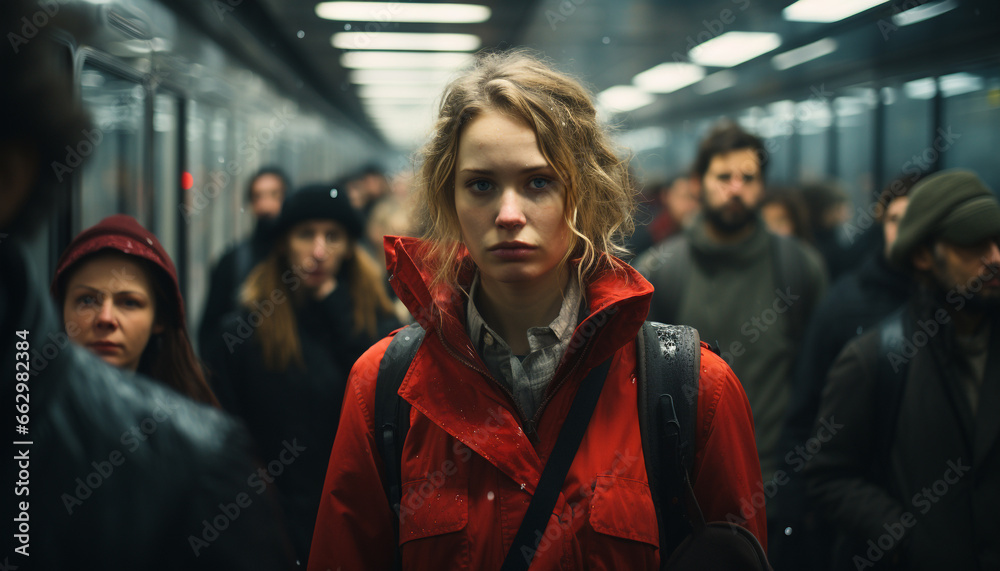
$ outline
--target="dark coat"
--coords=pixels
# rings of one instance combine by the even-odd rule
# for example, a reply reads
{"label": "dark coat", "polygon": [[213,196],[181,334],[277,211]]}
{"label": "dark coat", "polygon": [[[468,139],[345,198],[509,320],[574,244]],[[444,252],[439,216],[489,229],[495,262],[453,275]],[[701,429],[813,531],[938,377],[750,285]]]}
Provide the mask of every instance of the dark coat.
{"label": "dark coat", "polygon": [[[349,372],[357,358],[379,338],[353,332],[352,306],[349,291],[344,287],[339,287],[322,301],[309,300],[296,307],[294,313],[305,367],[292,366],[280,372],[265,368],[258,337],[252,333],[260,315],[245,311],[231,313],[224,321],[222,335],[216,338],[206,357],[211,369],[213,388],[224,408],[242,418],[246,422],[263,458],[274,459],[291,446],[300,451],[291,462],[280,461],[272,471],[298,559],[305,565],[308,554],[324,479],[339,420],[340,412]],[[379,323],[379,337],[400,326],[393,316],[383,316]]]}
{"label": "dark coat", "polygon": [[205,302],[205,307],[198,328],[198,349],[203,358],[214,342],[213,337],[221,333],[220,329],[226,316],[239,308],[238,297],[240,287],[255,265],[266,257],[272,246],[273,238],[271,230],[273,222],[263,219],[259,219],[251,236],[238,243],[223,253],[210,273],[209,289]]}
{"label": "dark coat", "polygon": [[801,456],[795,453],[796,446],[801,446],[811,437],[828,371],[837,356],[851,339],[861,334],[903,305],[914,291],[913,278],[891,267],[879,250],[872,253],[858,269],[842,277],[832,286],[810,320],[802,345],[800,357],[796,364],[793,391],[784,432],[778,449],[779,463],[788,472],[790,480],[776,497],[774,516],[791,524],[800,518],[804,507],[804,487],[801,477]]}
{"label": "dark coat", "polygon": [[[808,491],[823,513],[854,541],[844,562],[853,569],[866,559],[893,563],[900,569],[916,571],[945,569],[990,570],[1000,569],[1000,519],[996,518],[1000,505],[1000,414],[1000,318],[993,318],[989,357],[979,397],[979,415],[975,418],[955,374],[952,322],[943,308],[919,296],[908,306],[904,319],[904,338],[914,345],[889,363],[905,364],[907,370],[896,419],[888,425],[882,416],[889,407],[878,388],[884,380],[879,371],[880,345],[876,329],[850,342],[833,365],[818,416],[838,428],[805,467]],[[892,426],[895,435],[887,457],[878,447],[879,436],[882,425]],[[881,467],[883,477],[876,476],[876,466]]]}
{"label": "dark coat", "polygon": [[[10,243],[0,245],[0,312],[5,348],[0,354],[0,363],[12,378],[18,361],[15,331],[27,331],[32,372],[28,385],[29,433],[7,440],[27,441],[31,444],[13,445],[4,459],[9,483],[23,469],[26,493],[9,495],[16,505],[4,512],[4,543],[13,542],[12,515],[27,511],[29,532],[28,559],[13,551],[20,541],[4,550],[4,564],[34,569],[289,569],[291,552],[275,504],[267,491],[249,486],[248,479],[258,468],[250,453],[250,438],[237,422],[219,410],[195,403],[154,381],[111,367],[70,341],[59,329],[43,285],[32,280],[23,255]],[[6,391],[13,409],[15,383],[9,382]]]}

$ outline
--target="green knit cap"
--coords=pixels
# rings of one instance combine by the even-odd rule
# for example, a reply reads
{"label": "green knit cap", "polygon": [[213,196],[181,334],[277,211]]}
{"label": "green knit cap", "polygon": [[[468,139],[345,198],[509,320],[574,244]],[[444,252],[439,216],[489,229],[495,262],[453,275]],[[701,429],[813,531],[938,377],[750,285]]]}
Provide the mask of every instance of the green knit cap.
{"label": "green knit cap", "polygon": [[909,194],[909,203],[905,214],[899,226],[897,239],[890,252],[891,261],[898,266],[909,267],[911,256],[917,247],[929,239],[941,239],[960,246],[968,246],[989,238],[1000,236],[1000,204],[993,192],[980,178],[970,171],[956,169],[940,172],[919,182]]}

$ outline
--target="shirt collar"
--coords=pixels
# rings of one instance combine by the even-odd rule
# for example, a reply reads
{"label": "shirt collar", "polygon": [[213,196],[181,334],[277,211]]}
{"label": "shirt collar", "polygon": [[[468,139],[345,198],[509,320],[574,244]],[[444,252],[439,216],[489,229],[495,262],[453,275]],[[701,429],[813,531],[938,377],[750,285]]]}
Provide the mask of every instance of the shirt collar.
{"label": "shirt collar", "polygon": [[[530,328],[529,333],[529,340],[537,330],[550,330],[560,342],[567,342],[572,335],[578,323],[579,313],[582,300],[582,292],[579,282],[574,275],[571,275],[559,312],[555,319],[546,327]],[[477,348],[482,346],[483,334],[487,332],[499,338],[495,331],[488,326],[476,307],[474,300],[475,294],[479,285],[480,272],[476,271],[469,292],[467,307],[467,332]]]}

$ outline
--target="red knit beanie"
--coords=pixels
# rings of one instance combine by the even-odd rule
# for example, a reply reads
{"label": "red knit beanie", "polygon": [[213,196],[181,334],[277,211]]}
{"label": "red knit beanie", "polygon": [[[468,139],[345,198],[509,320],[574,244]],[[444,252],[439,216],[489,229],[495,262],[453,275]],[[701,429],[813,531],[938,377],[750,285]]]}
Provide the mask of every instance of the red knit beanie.
{"label": "red knit beanie", "polygon": [[82,258],[100,250],[111,250],[148,260],[163,271],[169,279],[176,301],[178,323],[181,328],[186,328],[184,305],[179,286],[175,266],[156,236],[146,229],[130,216],[122,214],[117,214],[105,218],[95,225],[81,232],[68,246],[59,259],[50,291],[54,297],[59,296],[60,279],[69,275],[68,270]]}

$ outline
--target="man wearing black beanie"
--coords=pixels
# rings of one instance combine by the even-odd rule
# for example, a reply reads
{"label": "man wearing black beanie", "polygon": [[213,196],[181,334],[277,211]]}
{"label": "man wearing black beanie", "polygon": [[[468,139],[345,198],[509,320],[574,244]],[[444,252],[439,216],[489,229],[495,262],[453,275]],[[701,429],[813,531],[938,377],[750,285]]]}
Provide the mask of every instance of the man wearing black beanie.
{"label": "man wearing black beanie", "polygon": [[910,271],[921,285],[906,307],[848,345],[831,368],[818,419],[836,428],[805,468],[810,495],[843,535],[834,560],[836,569],[1000,569],[1000,521],[995,517],[1000,504],[1000,311],[1000,206],[994,193],[971,171],[951,170],[926,178],[910,193],[910,203],[890,255],[894,263]]}

